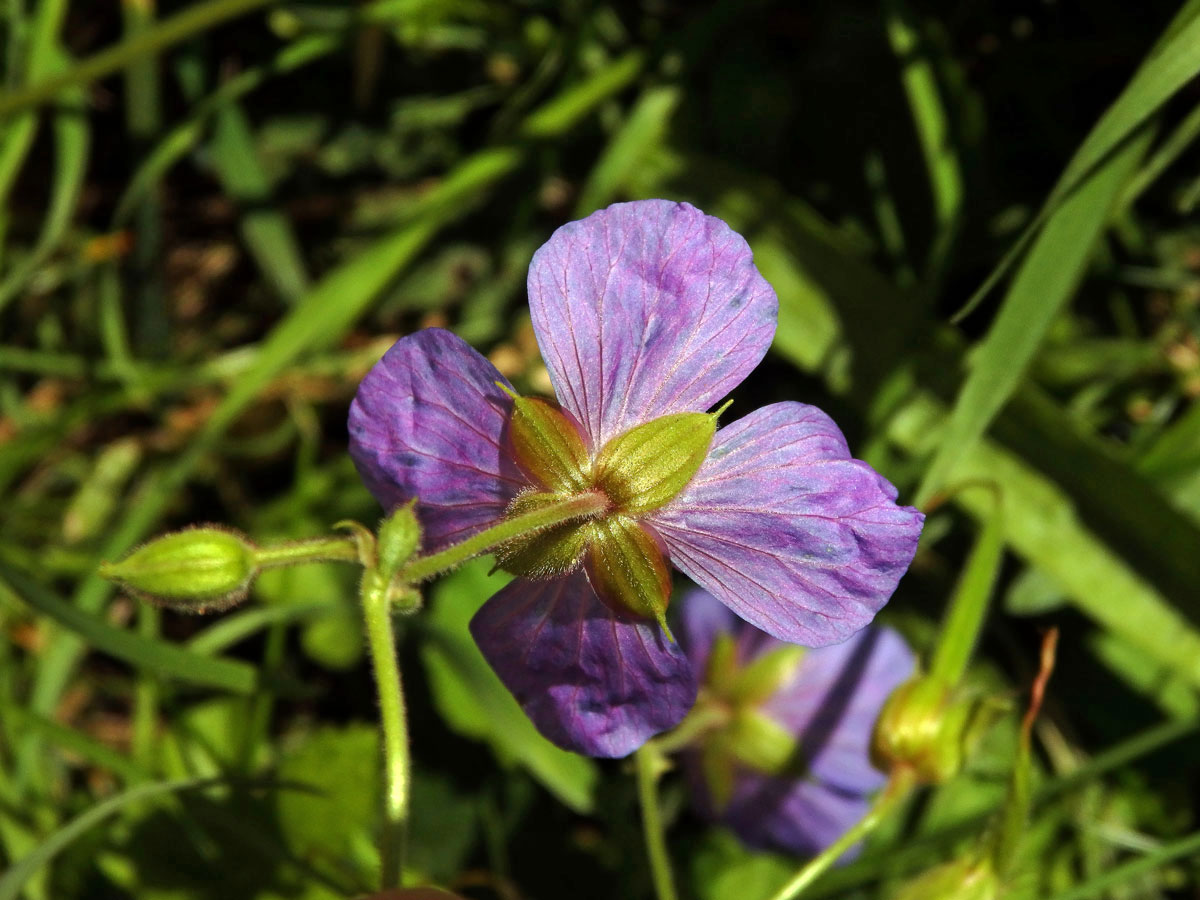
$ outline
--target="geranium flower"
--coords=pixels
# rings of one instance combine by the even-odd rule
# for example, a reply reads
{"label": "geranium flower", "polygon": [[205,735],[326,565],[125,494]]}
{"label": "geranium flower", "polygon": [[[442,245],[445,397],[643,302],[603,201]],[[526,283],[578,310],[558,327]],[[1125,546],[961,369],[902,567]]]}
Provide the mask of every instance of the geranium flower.
{"label": "geranium flower", "polygon": [[871,765],[869,752],[873,728],[887,697],[913,673],[915,659],[905,642],[890,629],[870,625],[842,644],[807,651],[785,643],[737,619],[708,593],[693,589],[682,602],[680,638],[702,688],[694,715],[713,723],[686,752],[686,767],[696,804],[706,818],[729,826],[747,845],[808,856],[821,852],[867,813],[871,794],[883,785],[886,777]]}
{"label": "geranium flower", "polygon": [[[579,491],[601,492],[612,501],[601,515],[507,549],[499,560],[518,577],[481,607],[470,627],[484,655],[542,732],[562,747],[597,756],[623,756],[679,721],[693,704],[697,687],[684,653],[657,624],[670,592],[669,562],[705,587],[742,617],[781,639],[819,646],[844,640],[869,622],[893,591],[914,553],[923,515],[894,503],[895,489],[864,463],[852,460],[839,429],[820,410],[794,402],[767,405],[713,434],[714,417],[703,415],[756,367],[771,343],[777,322],[777,298],[753,264],[749,245],[722,222],[686,204],[655,200],[615,205],[560,228],[533,257],[527,282],[533,326],[561,408],[533,400],[514,401],[506,381],[488,361],[451,333],[431,328],[400,339],[365,377],[350,411],[351,454],[365,482],[386,509],[415,497],[427,550],[437,550],[492,525],[514,510]],[[530,449],[529,435],[551,443]]]}

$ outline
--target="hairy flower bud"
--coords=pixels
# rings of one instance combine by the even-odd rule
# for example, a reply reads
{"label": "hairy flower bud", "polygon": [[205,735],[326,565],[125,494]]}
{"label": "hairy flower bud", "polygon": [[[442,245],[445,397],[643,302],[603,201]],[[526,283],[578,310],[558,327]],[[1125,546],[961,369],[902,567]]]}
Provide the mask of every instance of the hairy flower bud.
{"label": "hairy flower bud", "polygon": [[421,530],[414,511],[414,501],[395,508],[380,524],[377,543],[377,565],[381,575],[389,579],[393,578],[419,547],[421,538]]}
{"label": "hairy flower bud", "polygon": [[983,699],[960,696],[944,682],[931,676],[918,676],[898,688],[884,705],[875,729],[872,745],[872,758],[884,770],[903,765],[911,767],[923,783],[938,784],[948,781],[960,771],[967,755],[993,718],[994,706]]}
{"label": "hairy flower bud", "polygon": [[215,525],[205,525],[165,535],[148,542],[117,563],[105,563],[100,568],[100,574],[139,596],[183,612],[200,613],[226,609],[235,605],[245,598],[258,569],[255,559],[256,548],[243,534]]}

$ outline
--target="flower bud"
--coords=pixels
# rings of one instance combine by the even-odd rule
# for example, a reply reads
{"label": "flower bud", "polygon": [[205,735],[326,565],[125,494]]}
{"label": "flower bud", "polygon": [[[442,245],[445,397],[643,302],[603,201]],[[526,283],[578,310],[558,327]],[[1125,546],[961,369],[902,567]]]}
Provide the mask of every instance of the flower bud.
{"label": "flower bud", "polygon": [[415,500],[396,508],[380,524],[377,543],[377,565],[380,572],[386,579],[391,579],[408,561],[420,544],[421,530],[414,511]]}
{"label": "flower bud", "polygon": [[691,480],[706,457],[715,432],[717,416],[704,413],[679,413],[661,417],[636,427],[613,439],[600,451],[595,463],[596,484],[604,491],[618,510],[631,515],[640,515],[664,506],[677,496]]}
{"label": "flower bud", "polygon": [[226,609],[243,601],[258,570],[255,560],[256,548],[243,534],[215,525],[205,525],[162,536],[142,546],[119,562],[101,564],[100,574],[139,596],[183,612],[202,613]]}
{"label": "flower bud", "polygon": [[968,752],[992,721],[995,708],[985,700],[958,696],[944,681],[930,676],[918,676],[898,688],[886,701],[875,728],[872,744],[872,757],[875,764],[885,769],[901,766],[911,766],[921,781],[931,784],[943,783],[954,777],[961,769]]}

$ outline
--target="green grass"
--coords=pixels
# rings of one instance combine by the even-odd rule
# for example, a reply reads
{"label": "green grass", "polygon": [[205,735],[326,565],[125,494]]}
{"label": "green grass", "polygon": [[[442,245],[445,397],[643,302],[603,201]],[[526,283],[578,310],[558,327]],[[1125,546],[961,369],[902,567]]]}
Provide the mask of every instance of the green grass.
{"label": "green grass", "polygon": [[[502,3],[497,0],[373,0],[357,4],[247,0],[126,0],[122,4],[13,0],[0,5],[0,851],[0,898],[54,898],[346,898],[372,889],[379,865],[378,717],[351,569],[315,566],[265,575],[244,607],[209,619],[143,607],[96,576],[96,569],[164,529],[221,521],[265,541],[322,535],[343,518],[374,524],[380,513],[347,460],[345,414],[359,380],[395,337],[434,324],[462,332],[523,392],[546,390],[525,307],[524,268],[555,227],[614,201],[661,196],[693,202],[745,234],[781,301],[780,327],[769,359],[737,392],[733,416],[784,398],[819,404],[843,425],[852,448],[930,512],[920,554],[882,618],[902,631],[929,664],[1010,705],[952,783],[928,790],[876,833],[857,861],[824,874],[805,897],[888,898],[910,877],[968,852],[996,812],[1018,753],[1014,734],[1045,628],[1059,628],[1059,663],[1034,737],[1034,804],[1002,896],[1121,900],[1192,897],[1200,886],[1196,758],[1200,671],[1200,232],[1194,221],[1200,4],[834,3]],[[426,610],[399,625],[415,763],[408,880],[444,884],[468,898],[654,896],[638,823],[632,766],[568,755],[539,736],[478,655],[465,624],[493,585],[486,560],[428,587]],[[697,816],[677,769],[663,776],[660,797],[679,895],[697,900],[763,900],[794,874],[800,861],[750,850]],[[933,648],[953,597],[955,645]]]}

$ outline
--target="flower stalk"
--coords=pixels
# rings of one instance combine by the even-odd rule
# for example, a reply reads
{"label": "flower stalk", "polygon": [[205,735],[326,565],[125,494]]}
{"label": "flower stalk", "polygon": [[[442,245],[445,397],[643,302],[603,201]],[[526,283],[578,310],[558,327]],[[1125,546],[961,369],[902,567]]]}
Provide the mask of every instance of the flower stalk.
{"label": "flower stalk", "polygon": [[663,753],[650,741],[635,753],[635,761],[639,800],[642,816],[643,829],[655,892],[656,900],[676,900],[677,896],[662,821],[657,788],[659,778],[667,765]]}
{"label": "flower stalk", "polygon": [[397,658],[391,606],[386,586],[375,580],[364,578],[361,599],[369,649],[379,698],[381,723],[383,732],[384,777],[385,784],[383,829],[380,838],[381,860],[381,890],[399,888],[406,847],[411,777],[411,763],[402,678]]}
{"label": "flower stalk", "polygon": [[797,873],[772,896],[769,900],[793,900],[810,886],[848,850],[871,834],[909,795],[916,783],[915,773],[906,767],[894,770],[887,784],[878,796],[868,813],[834,842],[800,868]]}
{"label": "flower stalk", "polygon": [[479,555],[489,552],[506,543],[526,535],[536,533],[563,523],[596,515],[609,507],[609,501],[603,493],[595,491],[564,499],[559,503],[540,507],[529,512],[505,520],[439,552],[413,560],[402,572],[402,579],[410,584],[422,582],[452,569]]}

